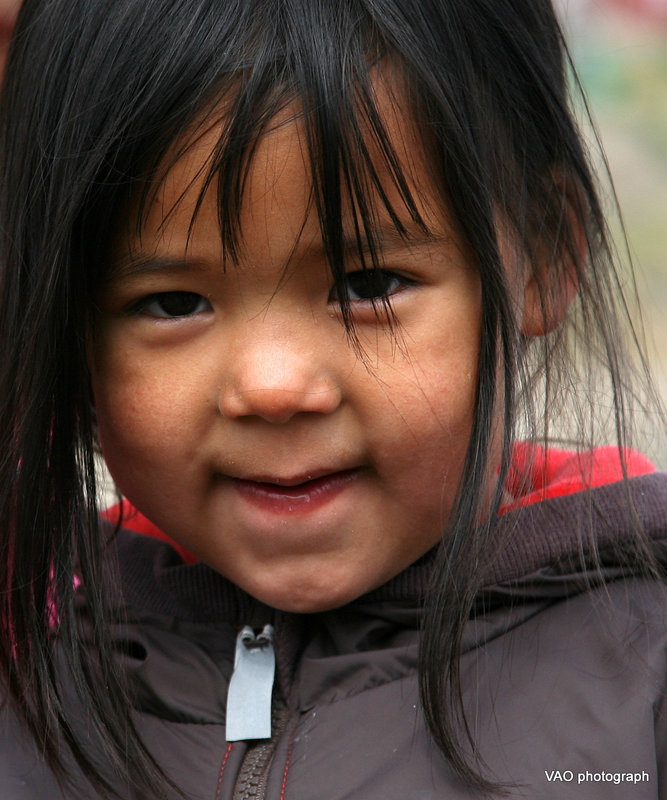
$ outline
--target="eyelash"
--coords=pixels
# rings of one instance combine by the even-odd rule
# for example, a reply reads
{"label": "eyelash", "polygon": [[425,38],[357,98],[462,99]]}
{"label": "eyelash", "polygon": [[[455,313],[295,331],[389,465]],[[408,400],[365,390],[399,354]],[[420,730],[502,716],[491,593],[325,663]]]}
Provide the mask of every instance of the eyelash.
{"label": "eyelash", "polygon": [[[142,314],[160,319],[177,319],[212,310],[209,301],[201,295],[193,292],[181,291],[172,291],[151,294],[142,298],[131,306],[128,310],[129,315]],[[177,304],[180,302],[185,307],[168,309],[164,305],[170,301]],[[206,307],[200,307],[203,303]],[[159,311],[155,308],[159,306]]]}
{"label": "eyelash", "polygon": [[[369,303],[385,300],[408,286],[414,285],[414,281],[407,278],[390,270],[378,269],[367,269],[347,273],[345,277],[347,286],[343,291],[350,302]],[[337,302],[340,298],[339,290],[335,288],[332,293],[332,300]]]}
{"label": "eyelash", "polygon": [[[205,297],[195,292],[181,291],[171,291],[150,294],[135,302],[128,310],[128,314],[133,315],[141,314],[160,319],[179,319],[212,310],[210,303]],[[390,270],[376,269],[351,271],[345,275],[346,286],[343,291],[351,303],[371,303],[385,300],[414,282]],[[340,290],[336,288],[331,293],[330,302],[339,302]],[[171,303],[171,310],[167,305]]]}

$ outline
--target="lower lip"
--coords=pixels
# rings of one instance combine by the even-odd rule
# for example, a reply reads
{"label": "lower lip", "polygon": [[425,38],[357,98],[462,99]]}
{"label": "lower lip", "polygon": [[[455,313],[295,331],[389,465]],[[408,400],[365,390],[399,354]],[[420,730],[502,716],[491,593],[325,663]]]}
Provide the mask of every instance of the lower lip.
{"label": "lower lip", "polygon": [[278,514],[298,514],[311,513],[332,501],[346,489],[359,475],[359,470],[345,470],[294,486],[282,486],[274,484],[235,479],[234,483],[240,495],[253,505],[262,510]]}

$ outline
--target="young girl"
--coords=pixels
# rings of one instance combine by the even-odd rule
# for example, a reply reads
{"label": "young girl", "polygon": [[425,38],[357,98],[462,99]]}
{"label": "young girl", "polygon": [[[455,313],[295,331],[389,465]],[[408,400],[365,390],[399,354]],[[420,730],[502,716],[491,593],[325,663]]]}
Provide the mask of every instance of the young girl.
{"label": "young girl", "polygon": [[[667,480],[627,446],[630,390],[637,386],[622,344],[625,306],[590,171],[566,100],[567,60],[549,0],[25,0],[10,54],[1,114],[0,477],[2,692],[0,791],[1,798],[227,798],[405,800],[499,796],[534,798],[658,798],[667,785],[665,599],[659,577],[667,556]],[[124,501],[99,520],[95,461],[98,444]],[[552,449],[551,441],[574,430],[578,438],[573,452]],[[617,444],[590,451],[611,420]]]}

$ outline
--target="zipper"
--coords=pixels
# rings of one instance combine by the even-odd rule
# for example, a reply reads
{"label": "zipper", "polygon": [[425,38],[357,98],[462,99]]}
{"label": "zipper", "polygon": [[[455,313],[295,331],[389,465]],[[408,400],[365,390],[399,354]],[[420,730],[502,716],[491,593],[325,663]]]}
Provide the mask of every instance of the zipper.
{"label": "zipper", "polygon": [[277,699],[273,702],[271,718],[273,733],[271,739],[248,742],[248,748],[243,758],[236,781],[232,800],[265,800],[268,772],[279,740],[287,727],[289,716],[289,712],[284,701]]}
{"label": "zipper", "polygon": [[287,727],[289,715],[286,703],[273,692],[275,669],[275,653],[273,647],[273,626],[266,624],[258,634],[248,625],[241,630],[237,638],[234,667],[227,698],[227,727],[226,738],[228,742],[244,741],[247,747],[234,784],[233,800],[264,800],[269,769],[279,740]]}

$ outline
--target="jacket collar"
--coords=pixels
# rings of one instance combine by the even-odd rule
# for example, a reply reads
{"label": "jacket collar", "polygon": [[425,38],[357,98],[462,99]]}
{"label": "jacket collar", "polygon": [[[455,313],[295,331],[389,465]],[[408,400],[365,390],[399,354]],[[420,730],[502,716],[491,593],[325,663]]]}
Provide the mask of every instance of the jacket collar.
{"label": "jacket collar", "polygon": [[[659,560],[667,560],[667,473],[654,473],[568,495],[555,497],[529,506],[510,510],[500,516],[495,531],[498,549],[483,582],[483,592],[497,597],[513,588],[512,596],[537,596],[544,590],[545,579],[552,593],[558,589],[563,596],[591,581],[592,561],[599,556],[600,565],[611,577],[623,568],[623,556],[637,539],[633,532],[638,528],[644,532],[646,544],[655,552]],[[266,618],[266,608],[202,563],[185,563],[169,545],[153,538],[124,532],[116,541],[124,600],[133,607],[187,621],[215,621],[223,619],[242,624]],[[432,569],[432,551],[380,588],[355,601],[355,605],[388,601],[418,603],[427,588]],[[558,581],[546,579],[558,575]]]}

